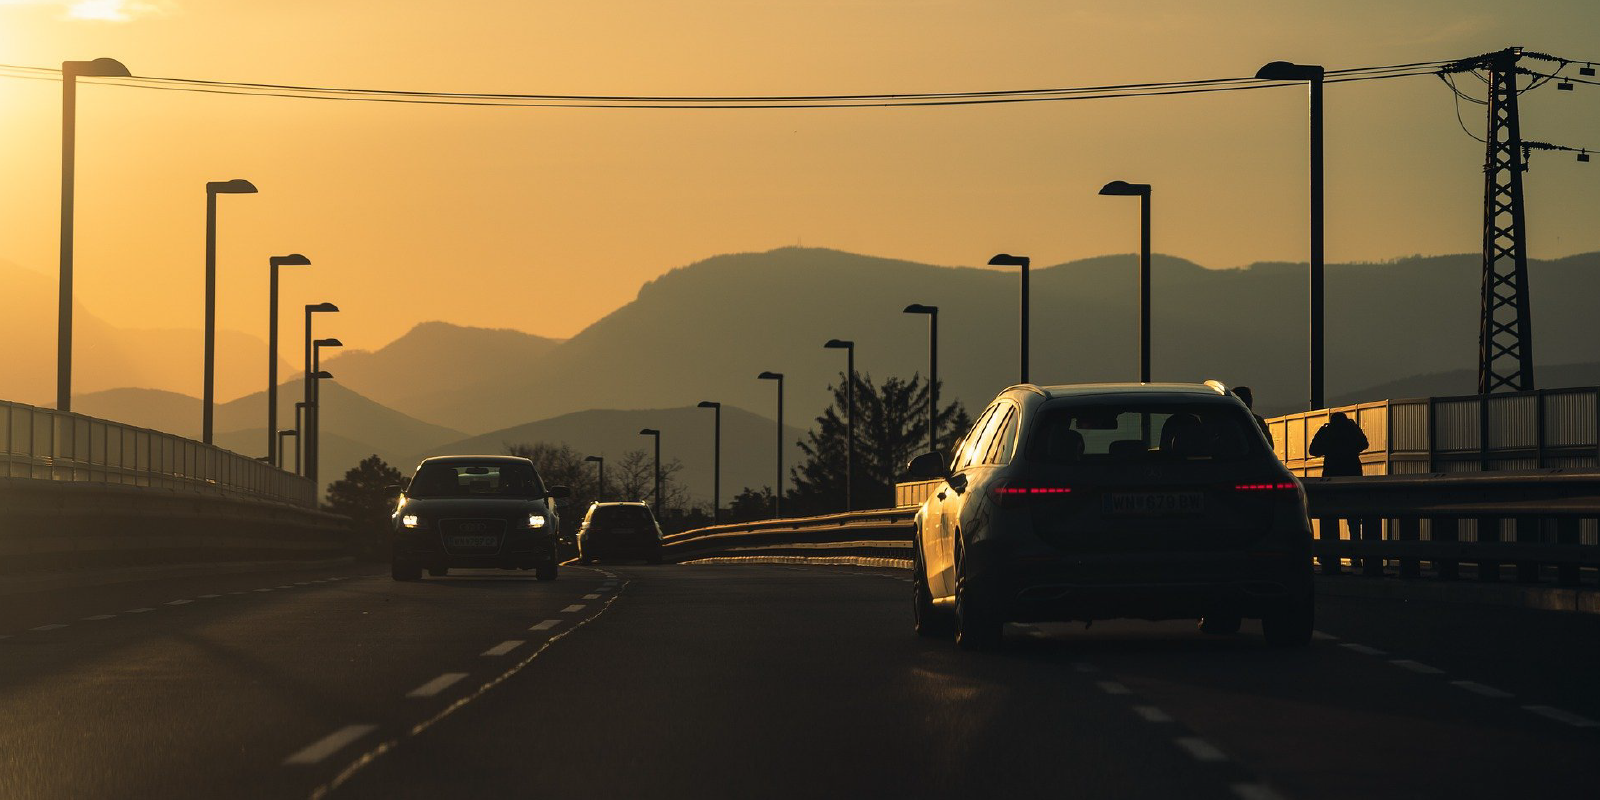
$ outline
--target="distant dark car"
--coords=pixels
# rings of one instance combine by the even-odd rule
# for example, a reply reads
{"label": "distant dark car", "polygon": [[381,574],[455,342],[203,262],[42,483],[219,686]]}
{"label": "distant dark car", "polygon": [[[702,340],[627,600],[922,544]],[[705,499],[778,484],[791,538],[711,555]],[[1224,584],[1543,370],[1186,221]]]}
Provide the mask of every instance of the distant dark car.
{"label": "distant dark car", "polygon": [[953,631],[962,647],[981,648],[999,644],[1005,622],[1088,620],[1128,617],[1154,620],[1199,618],[1206,633],[1234,634],[1243,618],[1260,618],[1269,645],[1301,646],[1311,638],[1314,610],[1310,529],[1302,486],[1274,455],[1248,409],[1218,383],[1197,384],[1118,384],[1009,387],[987,406],[948,464],[936,452],[917,457],[909,467],[914,476],[943,479],[915,516],[914,595],[916,630],[926,636]]}
{"label": "distant dark car", "polygon": [[545,486],[531,460],[508,456],[449,456],[426,459],[419,465],[408,487],[401,495],[393,518],[392,577],[398,581],[419,580],[424,569],[432,576],[444,576],[451,567],[472,568],[534,569],[539,580],[554,580],[557,576],[556,542],[559,522],[553,500],[571,494],[565,486]]}
{"label": "distant dark car", "polygon": [[577,536],[580,564],[603,559],[643,559],[655,564],[662,561],[662,532],[648,505],[642,502],[592,503],[583,521]]}

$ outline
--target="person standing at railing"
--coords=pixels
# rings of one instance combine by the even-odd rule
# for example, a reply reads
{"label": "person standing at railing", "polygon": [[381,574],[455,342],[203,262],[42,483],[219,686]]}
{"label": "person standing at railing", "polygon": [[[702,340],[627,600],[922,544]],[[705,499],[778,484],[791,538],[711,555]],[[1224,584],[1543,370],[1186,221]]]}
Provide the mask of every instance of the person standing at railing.
{"label": "person standing at railing", "polygon": [[1315,434],[1308,448],[1308,453],[1314,457],[1322,457],[1324,461],[1322,477],[1362,476],[1360,454],[1370,447],[1368,439],[1360,427],[1343,412],[1333,412],[1328,421]]}

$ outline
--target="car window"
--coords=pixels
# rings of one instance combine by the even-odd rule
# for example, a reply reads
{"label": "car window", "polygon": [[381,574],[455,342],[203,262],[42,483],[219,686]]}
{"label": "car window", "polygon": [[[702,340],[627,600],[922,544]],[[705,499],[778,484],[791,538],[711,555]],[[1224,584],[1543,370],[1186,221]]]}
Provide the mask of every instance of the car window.
{"label": "car window", "polygon": [[1004,465],[1010,462],[1016,437],[1018,413],[1017,408],[1008,404],[1003,418],[997,427],[997,432],[987,450],[983,463],[993,465]]}
{"label": "car window", "polygon": [[1134,402],[1116,404],[1102,403],[1046,406],[1028,438],[1027,458],[1053,464],[1159,461],[1241,460],[1263,454],[1262,440],[1254,428],[1254,420],[1241,408],[1219,403],[1164,403]]}
{"label": "car window", "polygon": [[653,525],[653,518],[650,511],[646,508],[635,506],[613,506],[597,508],[591,521],[611,525],[623,525],[630,524],[644,526]]}
{"label": "car window", "polygon": [[416,498],[471,497],[478,496],[525,497],[545,497],[543,482],[531,464],[511,462],[451,462],[447,463],[425,463],[419,470],[407,489],[407,495]]}
{"label": "car window", "polygon": [[1003,415],[1004,405],[996,404],[988,409],[974,427],[973,432],[968,438],[964,446],[957,470],[964,469],[982,461],[997,426]]}

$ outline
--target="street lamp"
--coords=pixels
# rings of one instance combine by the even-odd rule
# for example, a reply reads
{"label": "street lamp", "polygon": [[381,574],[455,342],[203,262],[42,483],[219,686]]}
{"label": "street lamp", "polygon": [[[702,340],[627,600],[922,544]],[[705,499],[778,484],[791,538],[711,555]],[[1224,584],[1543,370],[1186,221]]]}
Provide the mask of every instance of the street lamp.
{"label": "street lamp", "polygon": [[338,307],[331,303],[305,304],[305,324],[304,385],[305,419],[301,429],[307,431],[305,445],[304,474],[315,482],[317,477],[317,462],[315,421],[317,409],[315,373],[318,371],[313,362],[313,313],[338,312]]}
{"label": "street lamp", "polygon": [[847,421],[846,441],[847,447],[845,470],[845,508],[847,512],[853,510],[852,486],[853,482],[853,467],[855,459],[854,414],[854,389],[855,381],[854,358],[854,342],[849,340],[831,339],[823,345],[829,349],[845,349],[847,353],[846,393],[847,401],[846,417]]}
{"label": "street lamp", "polygon": [[[272,455],[272,432],[276,430],[278,374],[279,282],[279,266],[309,266],[311,262],[302,254],[291,254],[286,256],[274,256],[269,258],[270,277],[269,290],[269,361],[267,407],[268,412],[267,423],[269,452],[269,460]],[[274,465],[282,469],[281,444],[281,436],[278,447],[279,454]]]}
{"label": "street lamp", "polygon": [[937,397],[938,387],[937,358],[937,316],[939,310],[937,306],[918,304],[910,304],[903,309],[903,313],[928,315],[929,321],[929,335],[930,371],[928,387],[928,452],[938,451],[937,442],[936,422],[938,405]]}
{"label": "street lamp", "polygon": [[717,524],[719,516],[720,504],[720,418],[721,402],[701,401],[696,407],[713,409],[715,413],[714,434],[714,450],[713,505],[712,524]]}
{"label": "street lamp", "polygon": [[203,412],[202,439],[205,444],[211,444],[213,439],[215,335],[216,259],[216,198],[218,194],[248,194],[257,192],[256,187],[246,179],[235,179],[227,181],[206,182],[205,312],[203,390]]}
{"label": "street lamp", "polygon": [[660,442],[660,430],[646,428],[639,431],[640,435],[649,435],[654,437],[654,481],[653,502],[655,515],[659,524],[662,515],[661,500]]}
{"label": "street lamp", "polygon": [[63,91],[62,119],[60,237],[59,252],[57,410],[69,413],[71,401],[73,311],[73,256],[74,234],[76,91],[76,78],[81,77],[132,77],[126,67],[114,59],[101,58],[90,61],[63,61],[61,70]]}
{"label": "street lamp", "polygon": [[276,458],[279,465],[283,463],[284,458],[285,438],[292,436],[296,437],[297,447],[298,449],[298,429],[287,429],[277,431],[277,445]]}
{"label": "street lamp", "polygon": [[[312,408],[313,412],[309,420],[309,428],[310,434],[308,456],[315,464],[320,465],[320,382],[314,382],[312,395],[313,399]],[[312,368],[313,374],[320,376],[327,374],[320,369],[320,350],[324,347],[343,347],[343,342],[336,338],[326,338],[313,340],[313,349]]]}
{"label": "street lamp", "polygon": [[992,266],[1018,266],[1021,270],[1020,321],[1020,383],[1028,383],[1029,361],[1028,349],[1029,343],[1029,273],[1030,259],[1025,256],[1017,256],[1003,253],[995,255],[987,263]]}
{"label": "street lamp", "polygon": [[593,462],[597,464],[597,486],[596,497],[597,501],[603,501],[605,496],[604,471],[604,458],[601,456],[595,456],[591,455],[584,458],[585,462]]}
{"label": "street lamp", "polygon": [[1150,242],[1151,226],[1151,186],[1147,184],[1135,184],[1119,180],[1105,184],[1098,193],[1104,196],[1138,196],[1141,202],[1140,290],[1140,382],[1151,383],[1151,250]]}
{"label": "street lamp", "polygon": [[1259,79],[1281,81],[1305,81],[1309,88],[1310,177],[1310,287],[1309,291],[1310,341],[1310,409],[1324,408],[1324,215],[1323,146],[1323,97],[1324,67],[1317,65],[1306,65],[1275,61],[1262,66],[1255,75]]}
{"label": "street lamp", "polygon": [[[310,403],[302,401],[295,403],[295,414],[296,430],[304,430],[303,414],[309,416],[308,408]],[[301,437],[297,436],[295,447],[295,474],[302,474],[301,453],[302,448],[301,443]]]}
{"label": "street lamp", "polygon": [[781,518],[781,500],[783,493],[783,460],[784,440],[785,436],[783,426],[783,374],[769,371],[764,371],[756,377],[762,380],[773,380],[777,382],[778,393],[777,412],[777,469],[774,493],[774,518]]}

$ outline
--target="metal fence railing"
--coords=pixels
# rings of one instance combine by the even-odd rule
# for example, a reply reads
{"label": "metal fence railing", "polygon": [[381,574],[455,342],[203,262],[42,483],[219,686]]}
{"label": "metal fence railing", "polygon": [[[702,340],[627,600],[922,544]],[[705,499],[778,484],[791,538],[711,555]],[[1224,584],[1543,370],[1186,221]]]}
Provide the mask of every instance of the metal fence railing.
{"label": "metal fence railing", "polygon": [[275,468],[260,460],[170,434],[96,418],[0,400],[0,477],[71,482],[89,482],[185,490],[274,501],[314,509],[317,491],[309,479]]}

